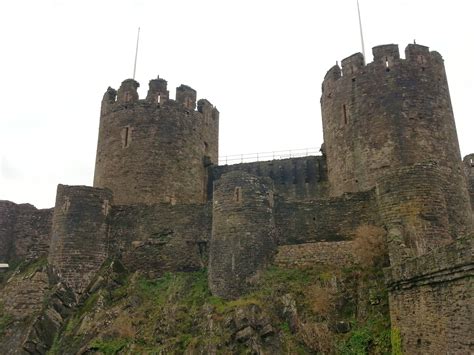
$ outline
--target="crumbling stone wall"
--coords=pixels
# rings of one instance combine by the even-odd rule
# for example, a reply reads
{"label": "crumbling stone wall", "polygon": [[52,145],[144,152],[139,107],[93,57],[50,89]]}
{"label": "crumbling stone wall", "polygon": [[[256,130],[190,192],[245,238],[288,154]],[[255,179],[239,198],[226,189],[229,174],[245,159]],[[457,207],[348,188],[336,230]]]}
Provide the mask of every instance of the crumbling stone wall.
{"label": "crumbling stone wall", "polygon": [[[406,59],[401,59],[397,45],[386,45],[373,48],[374,61],[364,66],[364,57],[359,53],[342,60],[342,70],[337,66],[330,69],[325,78],[322,87],[323,91],[321,99],[324,137],[327,154],[328,174],[332,195],[369,189],[375,186],[376,180],[387,173],[387,169],[405,166],[430,160],[435,161],[449,178],[446,188],[448,209],[453,216],[458,211],[468,211],[470,207],[466,183],[462,171],[461,158],[447,81],[443,61],[439,53],[429,51],[428,47],[411,44],[405,50]],[[462,216],[455,216],[459,224],[463,224],[467,220]]]}
{"label": "crumbling stone wall", "polygon": [[216,166],[212,168],[213,179],[217,180],[224,174],[231,171],[244,171],[250,174],[263,177],[269,177],[273,182],[276,195],[291,201],[299,201],[324,197],[328,195],[327,180],[327,170],[325,156],[309,156],[307,157],[295,158],[228,165]]}
{"label": "crumbling stone wall", "polygon": [[239,171],[234,171],[226,174],[216,181],[213,199],[212,237],[210,248],[209,273],[209,283],[212,293],[223,298],[237,298],[247,290],[257,272],[270,262],[276,250],[275,225],[272,211],[273,207],[273,190],[271,180]]}
{"label": "crumbling stone wall", "polygon": [[212,163],[217,164],[218,154],[218,128],[219,112],[206,100],[199,100],[196,111],[196,91],[184,85],[177,88],[176,101],[170,100],[164,79],[151,80],[147,98],[139,101],[137,90],[139,83],[131,79],[123,82],[118,92],[109,88],[104,96],[102,104],[94,181],[94,187],[108,188],[113,191],[116,204],[154,203],[165,202],[173,204],[180,203],[205,203],[208,199],[209,177],[208,168]]}
{"label": "crumbling stone wall", "polygon": [[110,227],[111,255],[119,255],[127,268],[131,270],[137,270],[158,276],[165,272],[180,271],[192,271],[207,267],[208,253],[208,243],[210,239],[212,220],[211,212],[212,208],[210,203],[203,205],[179,205],[163,204],[147,205],[141,204],[126,206],[113,206],[110,217]]}
{"label": "crumbling stone wall", "polygon": [[52,236],[49,257],[49,262],[61,280],[79,294],[83,292],[92,280],[102,264],[108,256],[109,243],[107,218],[112,204],[112,194],[110,190],[81,186],[58,185],[52,225]]}
{"label": "crumbling stone wall", "polygon": [[474,312],[473,286],[473,238],[461,238],[448,245],[438,248],[425,255],[407,260],[402,264],[396,265],[386,270],[386,279],[390,290],[389,297],[392,332],[400,339],[403,353],[408,354],[471,354],[474,350],[474,342],[472,336],[474,332],[473,316]]}
{"label": "crumbling stone wall", "polygon": [[0,262],[13,263],[16,261],[26,261],[36,259],[40,257],[46,256],[49,248],[51,231],[51,225],[53,209],[37,209],[33,206],[29,204],[18,204],[8,201],[0,201]]}

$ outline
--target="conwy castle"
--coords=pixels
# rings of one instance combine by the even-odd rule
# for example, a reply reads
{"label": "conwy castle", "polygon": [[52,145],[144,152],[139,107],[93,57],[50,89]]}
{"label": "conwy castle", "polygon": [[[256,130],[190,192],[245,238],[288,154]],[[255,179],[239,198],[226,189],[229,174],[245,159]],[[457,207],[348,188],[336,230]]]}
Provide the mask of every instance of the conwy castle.
{"label": "conwy castle", "polygon": [[[363,225],[378,226],[386,231],[390,265],[384,271],[389,294],[391,326],[399,330],[403,351],[407,354],[468,354],[473,352],[473,250],[474,154],[461,157],[442,55],[422,45],[408,44],[403,60],[396,44],[373,47],[373,61],[366,64],[362,54],[356,53],[329,69],[322,83],[321,104],[324,139],[321,155],[232,165],[218,165],[219,112],[208,100],[197,98],[195,90],[185,84],[177,88],[174,100],[170,98],[166,80],[159,78],[150,80],[147,97],[138,98],[139,83],[131,79],[124,80],[118,90],[108,88],[102,100],[94,182],[94,187],[58,185],[55,208],[38,210],[31,205],[0,201],[0,262],[8,263],[45,257],[58,279],[78,297],[86,291],[106,259],[118,257],[127,269],[158,277],[166,272],[207,270],[209,286],[214,295],[227,299],[235,299],[245,293],[257,273],[269,265],[322,264],[339,265],[355,263],[352,243],[354,231]],[[37,286],[15,298],[35,302]],[[15,303],[3,302],[15,313]]]}

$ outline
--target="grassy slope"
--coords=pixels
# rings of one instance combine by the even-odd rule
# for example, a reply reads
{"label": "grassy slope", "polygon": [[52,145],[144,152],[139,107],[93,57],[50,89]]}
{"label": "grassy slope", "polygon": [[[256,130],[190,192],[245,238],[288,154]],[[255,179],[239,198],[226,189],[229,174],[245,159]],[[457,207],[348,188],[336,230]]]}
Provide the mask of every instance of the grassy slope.
{"label": "grassy slope", "polygon": [[105,268],[94,289],[67,324],[56,340],[49,354],[73,353],[86,350],[105,354],[138,353],[154,354],[211,353],[219,354],[269,352],[296,354],[321,353],[360,354],[390,354],[390,327],[388,313],[387,294],[384,288],[381,269],[363,269],[337,270],[319,267],[304,269],[290,269],[270,268],[261,274],[253,291],[240,299],[227,301],[212,296],[208,289],[206,272],[166,274],[163,278],[149,280],[138,274],[129,274],[118,266],[113,270]]}

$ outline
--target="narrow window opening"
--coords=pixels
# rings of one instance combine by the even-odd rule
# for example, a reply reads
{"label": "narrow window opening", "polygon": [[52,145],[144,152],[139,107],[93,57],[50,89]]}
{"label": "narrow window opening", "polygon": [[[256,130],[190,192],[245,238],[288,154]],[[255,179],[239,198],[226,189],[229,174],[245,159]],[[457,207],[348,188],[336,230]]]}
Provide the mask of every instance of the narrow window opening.
{"label": "narrow window opening", "polygon": [[242,196],[241,187],[236,187],[234,191],[234,201],[237,202],[241,202],[242,200]]}
{"label": "narrow window opening", "polygon": [[124,127],[122,131],[122,144],[123,148],[127,148],[130,144],[131,140],[131,133],[132,129],[128,126],[126,127]]}
{"label": "narrow window opening", "polygon": [[208,143],[206,142],[204,142],[204,148],[206,155],[208,153],[209,149]]}
{"label": "narrow window opening", "polygon": [[474,167],[474,161],[471,157],[470,161],[471,167]]}
{"label": "narrow window opening", "polygon": [[124,140],[125,138],[124,146],[127,147],[128,147],[129,141],[129,127],[126,127],[125,130],[125,136]]}
{"label": "narrow window opening", "polygon": [[347,111],[345,103],[343,106],[344,123],[345,124],[349,123],[348,122]]}
{"label": "narrow window opening", "polygon": [[156,101],[158,104],[161,103],[161,95],[159,92],[156,100]]}
{"label": "narrow window opening", "polygon": [[386,71],[388,72],[390,71],[388,57],[385,57],[385,63]]}

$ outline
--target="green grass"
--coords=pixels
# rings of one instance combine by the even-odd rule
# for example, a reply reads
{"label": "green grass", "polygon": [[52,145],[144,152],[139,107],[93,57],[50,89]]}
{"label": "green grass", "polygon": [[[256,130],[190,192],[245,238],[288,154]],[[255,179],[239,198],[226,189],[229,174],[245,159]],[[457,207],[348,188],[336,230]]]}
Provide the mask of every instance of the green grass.
{"label": "green grass", "polygon": [[[282,297],[290,293],[295,302],[300,321],[310,324],[330,321],[314,312],[312,307],[314,300],[310,288],[314,286],[330,288],[334,280],[344,286],[336,290],[344,297],[349,296],[348,301],[335,307],[331,319],[343,320],[353,325],[348,334],[332,334],[339,354],[385,354],[390,352],[390,326],[388,318],[387,296],[381,275],[366,277],[361,269],[336,270],[320,267],[301,269],[287,269],[271,267],[261,273],[255,287],[247,294],[235,300],[225,300],[210,294],[206,271],[169,273],[153,280],[141,275],[131,275],[120,271],[120,282],[106,288],[102,287],[87,299],[68,324],[62,336],[70,340],[59,341],[58,350],[65,344],[74,345],[66,349],[73,351],[87,345],[104,354],[114,354],[131,350],[140,353],[182,353],[207,349],[208,345],[216,346],[221,352],[242,350],[245,344],[236,344],[233,338],[231,324],[236,310],[256,304],[275,328],[280,341],[281,349],[288,353],[301,354],[314,352],[298,330],[290,329],[289,321],[283,313]],[[84,316],[97,312],[126,315],[131,321],[129,325],[114,325],[113,320],[107,328],[95,333],[87,333],[87,325],[79,327]],[[362,282],[368,310],[365,319],[357,319],[357,293],[358,282]],[[103,309],[96,307],[99,297],[104,300]],[[213,331],[209,334],[203,329],[208,329],[211,319]]]}
{"label": "green grass", "polygon": [[116,354],[126,346],[130,341],[129,339],[122,339],[95,339],[91,342],[90,346],[91,350],[95,350],[100,352],[106,355],[112,355]]}
{"label": "green grass", "polygon": [[6,329],[12,321],[12,317],[8,314],[5,313],[4,306],[3,304],[0,304],[0,337],[3,336]]}

